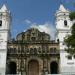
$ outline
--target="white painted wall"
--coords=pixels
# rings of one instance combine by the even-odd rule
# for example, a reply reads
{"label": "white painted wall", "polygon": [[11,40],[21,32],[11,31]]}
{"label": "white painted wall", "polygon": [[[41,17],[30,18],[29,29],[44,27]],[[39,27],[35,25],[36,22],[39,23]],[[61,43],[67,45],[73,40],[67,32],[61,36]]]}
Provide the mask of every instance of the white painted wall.
{"label": "white painted wall", "polygon": [[[69,11],[66,9],[65,9],[63,5],[60,5],[60,7],[58,11],[56,13],[56,25],[57,33],[57,37],[55,38],[59,39],[60,45],[59,43],[60,47],[60,66],[61,64],[60,70],[62,74],[64,73],[65,74],[71,72],[69,73],[74,73],[75,71],[75,60],[72,56],[72,60],[70,60],[66,57],[69,55],[65,50],[66,46],[64,44],[64,37],[65,37],[69,34],[71,34],[71,31],[72,21],[70,21],[69,15]],[[64,26],[64,20],[67,20],[67,26]],[[64,14],[65,14],[65,15],[64,16]]]}
{"label": "white painted wall", "polygon": [[9,30],[10,24],[10,14],[5,5],[4,4],[0,10],[0,20],[2,20],[2,26],[0,26],[0,75],[5,75],[6,68],[6,64],[7,50],[7,44],[9,33],[10,28]]}

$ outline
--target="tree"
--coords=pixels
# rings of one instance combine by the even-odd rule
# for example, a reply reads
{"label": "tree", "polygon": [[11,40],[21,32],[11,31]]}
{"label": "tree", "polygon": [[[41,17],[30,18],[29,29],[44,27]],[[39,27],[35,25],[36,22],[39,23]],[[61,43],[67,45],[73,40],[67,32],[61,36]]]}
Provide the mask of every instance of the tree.
{"label": "tree", "polygon": [[75,12],[71,12],[69,16],[71,20],[74,20],[75,18]]}
{"label": "tree", "polygon": [[[74,53],[75,55],[75,24],[74,22],[71,28],[72,29],[71,32],[71,36],[70,34],[67,38],[66,37],[64,41],[67,47],[65,50],[69,53],[73,55]],[[74,20],[75,18],[75,12],[71,12],[69,16],[71,20]]]}

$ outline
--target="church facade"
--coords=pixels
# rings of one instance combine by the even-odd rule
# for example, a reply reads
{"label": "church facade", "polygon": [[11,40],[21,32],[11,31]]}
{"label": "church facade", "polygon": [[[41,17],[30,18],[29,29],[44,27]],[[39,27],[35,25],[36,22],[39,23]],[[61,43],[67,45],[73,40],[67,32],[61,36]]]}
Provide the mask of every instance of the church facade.
{"label": "church facade", "polygon": [[32,29],[29,29],[25,32],[23,32],[17,35],[16,40],[13,41],[8,43],[7,61],[7,65],[8,69],[7,74],[21,74],[19,73],[26,75],[24,74],[29,75],[41,75],[45,73],[45,72],[49,73],[56,74],[60,73],[59,69],[60,69],[59,65],[60,61],[59,63],[60,56],[59,49],[59,43],[54,42],[56,41],[51,41],[50,38],[50,36],[44,32],[40,32],[39,30],[35,28],[30,28]]}
{"label": "church facade", "polygon": [[37,28],[34,27],[29,29],[25,32],[19,33],[16,37],[16,39],[14,39],[10,40],[10,29],[11,19],[11,15],[9,11],[4,4],[0,11],[0,62],[0,74],[3,75],[7,75],[7,74],[11,75],[15,74],[20,75],[45,75],[52,74],[71,75],[75,75],[75,60],[74,55],[72,56],[65,51],[66,45],[65,47],[64,39],[67,35],[71,34],[71,30],[72,22],[69,17],[69,13],[70,13],[67,9],[66,10],[62,4],[61,4],[55,15],[56,17],[56,21],[55,21],[57,32],[56,40],[52,40],[50,39],[50,35],[44,32],[40,32]]}

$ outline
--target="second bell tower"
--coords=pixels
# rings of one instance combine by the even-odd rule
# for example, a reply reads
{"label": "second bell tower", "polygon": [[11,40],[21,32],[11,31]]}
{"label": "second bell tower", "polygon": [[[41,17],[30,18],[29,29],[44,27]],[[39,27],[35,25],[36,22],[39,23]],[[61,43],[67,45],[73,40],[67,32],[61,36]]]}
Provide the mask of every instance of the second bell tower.
{"label": "second bell tower", "polygon": [[61,74],[66,75],[66,74],[69,75],[73,75],[71,74],[75,72],[75,59],[74,58],[70,56],[70,54],[65,51],[65,48],[66,46],[64,42],[64,38],[68,35],[72,34],[71,33],[72,22],[69,17],[70,11],[64,8],[65,7],[61,4],[59,8],[56,13],[56,23],[57,35],[56,39],[60,40],[59,41],[60,51],[60,63],[61,69],[60,67]]}
{"label": "second bell tower", "polygon": [[7,50],[7,41],[9,40],[10,34],[10,24],[11,20],[10,17],[10,13],[8,9],[7,9],[5,5],[4,4],[0,10],[0,73],[1,75],[5,75],[6,68],[6,64]]}

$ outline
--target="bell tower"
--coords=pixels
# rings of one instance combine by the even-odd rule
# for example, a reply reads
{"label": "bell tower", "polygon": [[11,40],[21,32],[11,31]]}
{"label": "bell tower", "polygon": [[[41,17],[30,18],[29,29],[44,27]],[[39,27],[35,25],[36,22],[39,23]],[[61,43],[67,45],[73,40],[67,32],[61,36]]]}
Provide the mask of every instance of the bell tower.
{"label": "bell tower", "polygon": [[1,7],[0,12],[0,73],[1,75],[5,75],[6,68],[6,64],[7,50],[7,41],[9,40],[10,34],[10,26],[11,18],[10,20],[11,16],[10,18],[10,13],[5,4]]}
{"label": "bell tower", "polygon": [[72,21],[70,20],[69,15],[70,11],[64,8],[65,7],[61,4],[59,8],[56,12],[55,17],[56,15],[56,25],[57,35],[56,39],[59,39],[60,43],[64,42],[64,39],[67,35],[68,34],[72,33],[71,32]]}
{"label": "bell tower", "polygon": [[[72,57],[70,57],[69,52],[68,54],[65,50],[66,46],[64,42],[64,39],[66,36],[71,34],[71,30],[72,22],[69,17],[70,11],[64,8],[65,7],[61,4],[59,8],[56,12],[55,17],[56,15],[56,25],[57,35],[56,40],[60,41],[59,42],[60,50],[60,65],[61,67],[60,68],[61,74],[65,75],[65,74],[69,75],[71,72],[71,74],[75,72],[74,69],[75,71],[75,59]],[[73,68],[73,69],[72,70],[72,68]]]}

